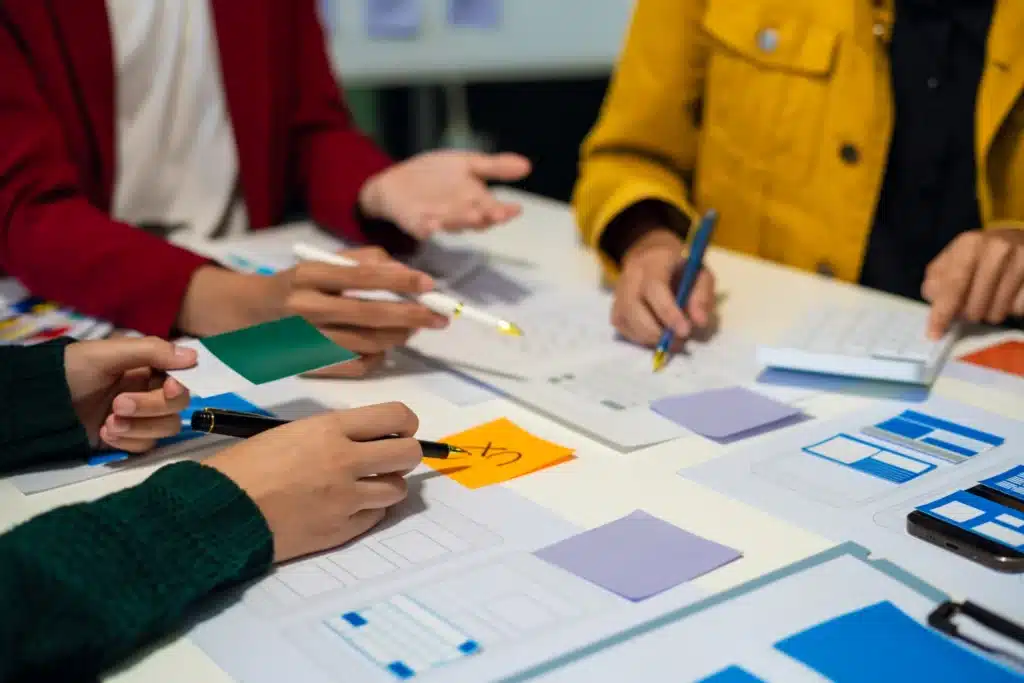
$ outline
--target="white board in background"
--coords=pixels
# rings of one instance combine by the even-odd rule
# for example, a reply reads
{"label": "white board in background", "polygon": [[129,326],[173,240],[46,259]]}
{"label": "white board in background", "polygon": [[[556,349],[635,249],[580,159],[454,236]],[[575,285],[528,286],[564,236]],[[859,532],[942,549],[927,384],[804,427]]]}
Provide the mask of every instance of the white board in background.
{"label": "white board in background", "polygon": [[500,24],[494,29],[449,27],[447,20],[448,0],[424,0],[425,16],[422,28],[416,38],[405,40],[373,40],[366,33],[366,3],[362,0],[327,0],[323,3],[326,26],[331,27],[330,46],[336,71],[347,86],[364,84],[377,85],[448,81],[520,79],[534,77],[558,77],[607,74],[615,63],[632,14],[633,0],[505,0]]}

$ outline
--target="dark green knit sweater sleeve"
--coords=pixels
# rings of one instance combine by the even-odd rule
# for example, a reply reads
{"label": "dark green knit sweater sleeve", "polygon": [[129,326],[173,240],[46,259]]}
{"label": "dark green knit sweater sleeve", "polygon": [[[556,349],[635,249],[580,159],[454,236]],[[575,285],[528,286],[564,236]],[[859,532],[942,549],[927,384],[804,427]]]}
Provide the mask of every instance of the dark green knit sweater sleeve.
{"label": "dark green knit sweater sleeve", "polygon": [[251,578],[269,569],[272,558],[272,535],[258,508],[239,487],[217,470],[191,461],[163,467],[137,486],[91,502],[59,508],[28,521],[0,537],[0,681],[89,680],[179,624],[189,609],[216,589]]}
{"label": "dark green knit sweater sleeve", "polygon": [[88,438],[74,411],[65,378],[64,349],[72,340],[62,339],[30,347],[0,347],[0,427],[0,473],[52,460],[83,457],[89,453]]}

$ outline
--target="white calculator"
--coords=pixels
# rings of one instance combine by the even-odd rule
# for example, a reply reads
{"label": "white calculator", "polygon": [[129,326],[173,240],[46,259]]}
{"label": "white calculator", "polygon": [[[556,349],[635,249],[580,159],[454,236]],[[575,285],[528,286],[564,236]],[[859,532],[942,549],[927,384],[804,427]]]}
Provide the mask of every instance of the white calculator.
{"label": "white calculator", "polygon": [[823,308],[810,311],[778,344],[758,346],[758,361],[765,367],[924,385],[930,385],[941,370],[953,344],[959,336],[959,327],[955,326],[941,339],[934,341],[926,337],[928,310],[896,310],[877,306],[852,308]]}

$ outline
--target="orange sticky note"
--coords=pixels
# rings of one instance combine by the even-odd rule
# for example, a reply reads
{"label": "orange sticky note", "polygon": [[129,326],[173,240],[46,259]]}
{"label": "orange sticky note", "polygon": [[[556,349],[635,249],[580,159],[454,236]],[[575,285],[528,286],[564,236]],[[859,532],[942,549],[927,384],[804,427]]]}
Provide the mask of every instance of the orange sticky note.
{"label": "orange sticky note", "polygon": [[468,488],[474,489],[510,480],[573,459],[573,450],[534,436],[507,419],[502,418],[445,438],[440,441],[467,450],[467,454],[452,453],[446,460],[424,460],[428,465]]}
{"label": "orange sticky note", "polygon": [[960,360],[977,365],[1024,377],[1024,341],[1010,340],[974,352],[961,357]]}

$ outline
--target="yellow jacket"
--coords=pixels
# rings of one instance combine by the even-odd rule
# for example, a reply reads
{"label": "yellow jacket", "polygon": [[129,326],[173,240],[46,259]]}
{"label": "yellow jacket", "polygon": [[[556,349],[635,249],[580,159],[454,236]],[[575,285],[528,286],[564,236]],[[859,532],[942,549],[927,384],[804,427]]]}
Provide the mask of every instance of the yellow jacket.
{"label": "yellow jacket", "polygon": [[[892,25],[891,3],[862,0],[637,0],[630,31],[599,119],[584,144],[573,202],[584,241],[595,249],[607,224],[625,209],[645,199],[662,200],[691,216],[713,206],[720,214],[714,241],[720,246],[803,269],[830,273],[849,282],[858,278],[884,173],[893,120],[889,65],[885,44]],[[976,128],[978,194],[983,224],[1024,218],[1024,0],[997,0],[988,40],[988,58],[978,93]]]}

